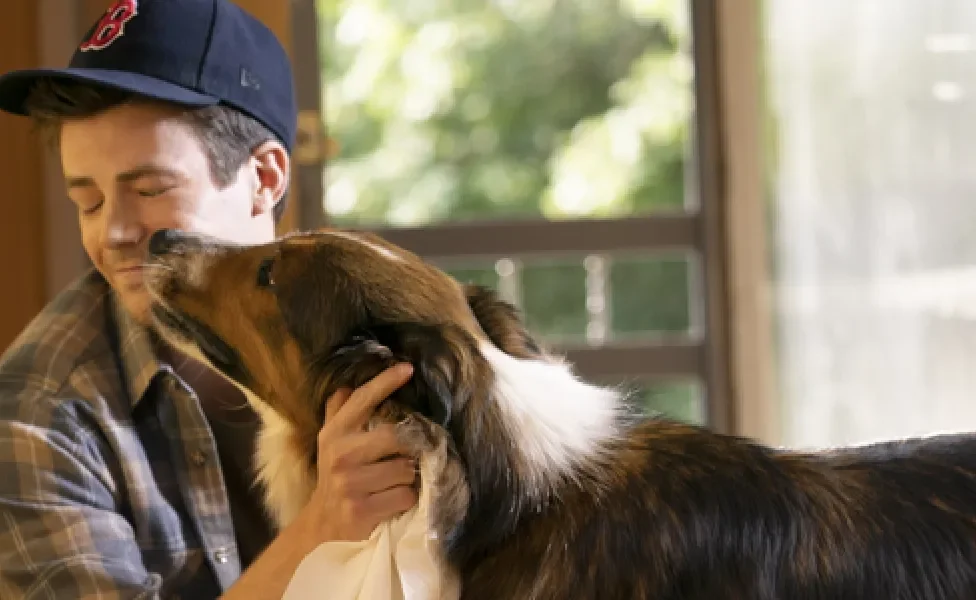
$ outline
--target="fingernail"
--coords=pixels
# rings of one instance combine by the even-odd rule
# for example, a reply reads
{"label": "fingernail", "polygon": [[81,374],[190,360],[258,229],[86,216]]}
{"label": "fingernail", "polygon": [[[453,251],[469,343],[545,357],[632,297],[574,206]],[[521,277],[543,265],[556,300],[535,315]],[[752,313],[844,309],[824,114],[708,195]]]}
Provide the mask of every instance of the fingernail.
{"label": "fingernail", "polygon": [[413,365],[409,363],[400,363],[397,367],[398,373],[404,376],[410,376],[413,372]]}

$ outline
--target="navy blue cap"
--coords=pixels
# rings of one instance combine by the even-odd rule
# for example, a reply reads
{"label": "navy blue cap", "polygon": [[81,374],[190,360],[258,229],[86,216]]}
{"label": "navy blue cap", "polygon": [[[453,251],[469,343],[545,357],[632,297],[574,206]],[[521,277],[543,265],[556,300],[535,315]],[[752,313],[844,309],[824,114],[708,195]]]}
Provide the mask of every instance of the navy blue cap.
{"label": "navy blue cap", "polygon": [[33,84],[43,78],[93,82],[147,97],[191,107],[204,107],[223,103],[242,111],[268,127],[290,151],[294,145],[297,111],[290,60],[277,38],[267,27],[229,0],[117,0],[87,33],[65,69],[33,69],[16,71],[0,76],[0,110],[25,115],[25,101]]}

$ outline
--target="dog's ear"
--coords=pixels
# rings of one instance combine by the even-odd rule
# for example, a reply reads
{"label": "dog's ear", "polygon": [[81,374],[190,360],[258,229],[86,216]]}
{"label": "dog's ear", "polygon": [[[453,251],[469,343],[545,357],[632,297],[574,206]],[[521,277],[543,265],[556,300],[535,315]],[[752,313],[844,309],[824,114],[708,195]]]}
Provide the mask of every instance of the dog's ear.
{"label": "dog's ear", "polygon": [[414,365],[414,375],[405,385],[391,395],[390,400],[397,412],[419,413],[434,423],[446,428],[450,423],[458,402],[465,400],[462,394],[466,372],[464,361],[475,348],[473,340],[463,331],[450,327],[400,323],[373,325],[352,335],[347,341],[316,361],[315,371],[318,379],[316,394],[322,403],[341,387],[358,388],[387,368],[399,362],[409,362]]}
{"label": "dog's ear", "polygon": [[541,347],[526,328],[519,312],[513,305],[501,299],[495,291],[485,286],[469,284],[463,286],[468,304],[473,314],[490,341],[502,351],[514,357],[526,359],[538,358],[544,353]]}

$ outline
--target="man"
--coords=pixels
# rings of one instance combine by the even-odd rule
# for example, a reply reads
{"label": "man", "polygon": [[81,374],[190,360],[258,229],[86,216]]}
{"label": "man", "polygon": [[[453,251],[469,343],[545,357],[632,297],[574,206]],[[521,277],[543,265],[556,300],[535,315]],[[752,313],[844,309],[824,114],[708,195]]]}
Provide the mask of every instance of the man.
{"label": "man", "polygon": [[273,533],[264,514],[250,467],[255,419],[239,392],[212,373],[162,345],[149,328],[142,262],[149,235],[161,228],[192,230],[243,243],[271,241],[288,183],[296,117],[289,60],[273,34],[229,0],[119,0],[94,24],[74,54],[68,69],[21,71],[0,77],[0,109],[33,117],[59,150],[68,195],[77,208],[83,244],[95,268],[55,299],[22,333],[0,360],[0,598],[140,597],[233,598],[280,597],[303,556],[325,540],[364,539],[378,523],[414,505],[414,465],[401,457],[390,429],[366,432],[363,425],[371,409],[409,378],[409,368],[391,369],[355,392],[345,391],[328,400],[328,420],[320,435],[319,484],[312,500],[292,525]]}

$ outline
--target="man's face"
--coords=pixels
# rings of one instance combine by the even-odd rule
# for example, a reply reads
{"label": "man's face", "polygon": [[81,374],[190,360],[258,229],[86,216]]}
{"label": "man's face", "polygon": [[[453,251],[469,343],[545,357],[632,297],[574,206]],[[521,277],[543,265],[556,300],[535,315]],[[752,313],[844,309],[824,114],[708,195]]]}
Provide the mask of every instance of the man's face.
{"label": "man's face", "polygon": [[62,165],[69,197],[77,207],[83,244],[93,263],[119,295],[125,308],[139,321],[146,322],[149,302],[143,283],[143,263],[149,238],[156,230],[170,228],[206,234],[240,243],[258,243],[268,241],[274,234],[272,208],[264,204],[261,178],[255,164],[245,164],[230,185],[218,189],[212,178],[207,157],[189,125],[180,120],[176,109],[150,104],[133,104],[116,107],[94,117],[67,121],[62,126],[60,142]]}

